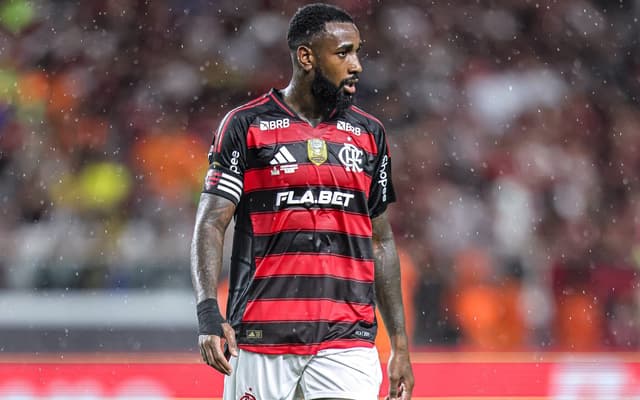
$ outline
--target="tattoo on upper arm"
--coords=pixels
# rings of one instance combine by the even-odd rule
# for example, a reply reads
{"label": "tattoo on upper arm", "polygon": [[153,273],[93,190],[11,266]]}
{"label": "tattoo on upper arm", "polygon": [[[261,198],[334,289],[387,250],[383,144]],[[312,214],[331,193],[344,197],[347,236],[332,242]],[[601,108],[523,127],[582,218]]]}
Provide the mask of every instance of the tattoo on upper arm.
{"label": "tattoo on upper arm", "polygon": [[373,240],[375,244],[386,241],[393,240],[393,235],[390,224],[387,217],[387,213],[384,213],[379,216],[373,219],[372,220],[372,226]]}
{"label": "tattoo on upper arm", "polygon": [[230,201],[220,196],[212,195],[207,193],[203,193],[200,200],[196,217],[196,224],[200,223],[200,222],[214,225],[219,230],[225,231],[235,212],[235,205]]}
{"label": "tattoo on upper arm", "polygon": [[235,212],[235,205],[230,201],[222,197],[204,193],[201,197],[198,208],[191,248],[191,275],[198,302],[210,298],[216,298],[216,294],[219,274],[222,267],[222,251],[225,232]]}

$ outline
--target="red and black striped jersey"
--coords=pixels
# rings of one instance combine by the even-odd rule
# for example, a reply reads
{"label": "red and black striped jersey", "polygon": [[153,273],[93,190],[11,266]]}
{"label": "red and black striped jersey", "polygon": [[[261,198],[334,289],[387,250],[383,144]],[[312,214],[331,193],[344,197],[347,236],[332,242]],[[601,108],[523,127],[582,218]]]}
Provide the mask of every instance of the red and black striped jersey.
{"label": "red and black striped jersey", "polygon": [[230,282],[227,317],[236,330],[239,347],[251,351],[273,354],[315,354],[319,349],[372,346],[376,335],[373,250],[371,218],[380,215],[395,198],[391,177],[390,157],[382,123],[354,105],[314,127],[301,119],[286,105],[278,91],[272,90],[263,96],[233,110],[226,115],[215,135],[209,154],[210,166],[205,179],[204,192],[225,197],[236,204],[234,239],[229,276]]}

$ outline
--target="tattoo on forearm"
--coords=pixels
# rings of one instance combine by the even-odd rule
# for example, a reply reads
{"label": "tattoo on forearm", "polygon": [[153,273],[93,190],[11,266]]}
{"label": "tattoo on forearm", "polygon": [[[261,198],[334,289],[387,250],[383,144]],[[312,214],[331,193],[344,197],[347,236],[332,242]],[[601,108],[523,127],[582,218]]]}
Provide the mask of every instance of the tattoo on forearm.
{"label": "tattoo on forearm", "polygon": [[218,196],[203,194],[199,203],[193,237],[191,245],[191,273],[192,283],[196,293],[196,301],[200,302],[208,298],[216,298],[218,279],[222,266],[222,254],[224,235],[227,228],[235,211],[235,205],[230,201]]}
{"label": "tattoo on forearm", "polygon": [[389,336],[405,335],[405,323],[401,289],[401,277],[399,261],[392,231],[388,220],[385,213],[384,214],[372,220],[373,228],[374,257],[375,267],[375,284],[377,304],[388,332]]}

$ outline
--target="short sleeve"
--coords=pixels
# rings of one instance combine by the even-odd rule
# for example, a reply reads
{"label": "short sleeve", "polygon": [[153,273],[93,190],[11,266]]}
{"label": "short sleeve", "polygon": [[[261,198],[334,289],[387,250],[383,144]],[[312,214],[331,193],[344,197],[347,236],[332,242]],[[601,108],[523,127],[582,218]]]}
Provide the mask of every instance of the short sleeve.
{"label": "short sleeve", "polygon": [[205,179],[203,192],[218,195],[226,198],[237,205],[240,201],[243,193],[243,178],[246,165],[246,134],[248,125],[238,114],[231,112],[223,119],[213,139],[208,156],[209,166]]}
{"label": "short sleeve", "polygon": [[377,217],[385,211],[388,205],[396,200],[395,192],[393,186],[391,172],[391,157],[386,139],[386,135],[384,128],[380,127],[376,133],[376,141],[377,151],[369,194],[368,203],[369,214],[371,218]]}

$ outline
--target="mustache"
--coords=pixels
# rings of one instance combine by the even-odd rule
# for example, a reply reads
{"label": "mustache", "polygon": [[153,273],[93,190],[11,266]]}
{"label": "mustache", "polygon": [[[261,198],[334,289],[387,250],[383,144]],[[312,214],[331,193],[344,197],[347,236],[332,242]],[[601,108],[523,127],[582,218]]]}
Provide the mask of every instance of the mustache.
{"label": "mustache", "polygon": [[344,79],[340,82],[339,87],[340,88],[342,88],[344,86],[351,84],[355,84],[359,81],[359,77],[358,74],[353,74],[351,77]]}

